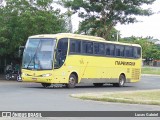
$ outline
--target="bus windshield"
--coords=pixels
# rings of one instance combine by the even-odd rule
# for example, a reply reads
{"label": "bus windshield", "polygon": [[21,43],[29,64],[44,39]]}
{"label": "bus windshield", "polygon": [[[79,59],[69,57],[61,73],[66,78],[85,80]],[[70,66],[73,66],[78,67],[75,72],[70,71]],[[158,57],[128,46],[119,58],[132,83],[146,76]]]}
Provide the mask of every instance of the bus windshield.
{"label": "bus windshield", "polygon": [[23,69],[28,69],[45,70],[51,70],[53,67],[53,62],[54,48],[56,43],[56,39],[46,38],[32,38],[28,40],[26,45],[25,48],[23,55],[22,66]]}

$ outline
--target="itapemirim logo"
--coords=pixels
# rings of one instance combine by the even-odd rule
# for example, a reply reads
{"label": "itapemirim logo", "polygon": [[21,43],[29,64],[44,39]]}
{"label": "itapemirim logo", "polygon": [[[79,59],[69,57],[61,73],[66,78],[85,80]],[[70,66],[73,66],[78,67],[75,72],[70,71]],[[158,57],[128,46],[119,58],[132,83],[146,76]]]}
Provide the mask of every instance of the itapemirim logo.
{"label": "itapemirim logo", "polygon": [[8,118],[9,117],[10,119],[11,115],[11,112],[2,112],[2,117]]}

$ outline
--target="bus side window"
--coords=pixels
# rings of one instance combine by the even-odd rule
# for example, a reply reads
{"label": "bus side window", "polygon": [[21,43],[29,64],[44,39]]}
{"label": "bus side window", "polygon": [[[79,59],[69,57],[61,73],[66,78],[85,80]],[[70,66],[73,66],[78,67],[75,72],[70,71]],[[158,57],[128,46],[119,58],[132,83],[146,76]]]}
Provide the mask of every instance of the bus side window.
{"label": "bus side window", "polygon": [[141,56],[141,48],[137,47],[134,47],[134,57],[136,58],[140,58]]}
{"label": "bus side window", "polygon": [[70,53],[80,53],[81,51],[81,41],[79,40],[75,40],[71,39],[70,42]]}
{"label": "bus side window", "polygon": [[57,46],[57,51],[55,57],[55,68],[60,68],[63,64],[65,61],[67,55],[68,45],[68,38],[63,38],[59,40]]}
{"label": "bus side window", "polygon": [[133,57],[133,47],[131,46],[125,46],[125,57]]}
{"label": "bus side window", "polygon": [[83,41],[82,44],[82,53],[89,54],[93,54],[93,42],[85,41]]}
{"label": "bus side window", "polygon": [[113,44],[106,44],[106,55],[109,56],[114,56],[115,50],[115,48]]}
{"label": "bus side window", "polygon": [[94,43],[94,54],[98,54],[99,50],[98,43]]}
{"label": "bus side window", "polygon": [[76,49],[76,42],[73,40],[71,40],[70,43],[70,52],[71,52],[75,53]]}
{"label": "bus side window", "polygon": [[106,44],[106,55],[110,55],[110,50],[111,52],[109,44]]}
{"label": "bus side window", "polygon": [[102,43],[94,43],[94,54],[103,55],[104,55],[105,51],[105,45]]}
{"label": "bus side window", "polygon": [[123,57],[124,55],[124,46],[120,45],[116,45],[116,56],[119,57]]}
{"label": "bus side window", "polygon": [[114,45],[110,45],[110,55],[113,56],[115,55],[115,46]]}
{"label": "bus side window", "polygon": [[103,43],[99,43],[99,53],[100,55],[104,55],[105,51],[105,45]]}

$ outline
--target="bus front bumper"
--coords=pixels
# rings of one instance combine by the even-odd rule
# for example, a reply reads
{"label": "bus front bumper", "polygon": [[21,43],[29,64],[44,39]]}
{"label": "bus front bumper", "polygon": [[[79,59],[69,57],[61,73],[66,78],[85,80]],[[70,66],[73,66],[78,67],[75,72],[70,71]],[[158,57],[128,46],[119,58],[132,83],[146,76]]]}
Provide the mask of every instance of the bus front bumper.
{"label": "bus front bumper", "polygon": [[22,75],[21,78],[22,80],[20,81],[26,82],[30,82],[43,83],[52,83],[53,81],[53,77],[50,76],[46,77],[40,77],[32,76],[28,76]]}

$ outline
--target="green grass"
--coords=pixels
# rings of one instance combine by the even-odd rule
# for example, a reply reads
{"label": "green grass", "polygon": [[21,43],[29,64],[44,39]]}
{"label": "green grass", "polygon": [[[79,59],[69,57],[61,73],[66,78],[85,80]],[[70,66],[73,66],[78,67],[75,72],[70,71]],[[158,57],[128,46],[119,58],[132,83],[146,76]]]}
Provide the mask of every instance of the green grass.
{"label": "green grass", "polygon": [[142,68],[142,74],[153,74],[160,75],[160,69],[158,68],[153,68],[146,67]]}
{"label": "green grass", "polygon": [[77,94],[73,94],[70,96],[77,98],[79,98],[85,100],[91,100],[107,102],[116,102],[123,103],[138,104],[142,104],[155,105],[159,105],[160,107],[160,90],[148,90],[144,91],[135,91],[119,92],[109,92],[97,93],[93,93]]}

